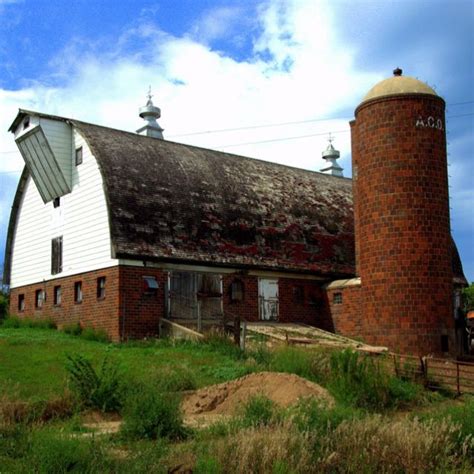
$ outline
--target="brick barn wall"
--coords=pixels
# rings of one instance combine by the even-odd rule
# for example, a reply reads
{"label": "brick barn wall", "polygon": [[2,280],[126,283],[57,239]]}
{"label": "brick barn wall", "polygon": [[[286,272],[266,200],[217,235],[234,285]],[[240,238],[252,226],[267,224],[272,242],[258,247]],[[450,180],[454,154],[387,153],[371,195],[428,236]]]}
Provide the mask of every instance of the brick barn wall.
{"label": "brick barn wall", "polygon": [[[115,266],[100,270],[52,280],[11,289],[10,298],[10,313],[20,317],[45,318],[51,318],[61,327],[68,324],[79,323],[84,327],[91,327],[105,330],[114,341],[120,340],[119,329],[119,267]],[[97,298],[97,281],[98,277],[106,277],[105,297],[101,299]],[[83,299],[81,303],[74,303],[74,284],[80,281],[82,282]],[[35,296],[36,290],[45,290],[46,298],[41,309],[35,308]],[[61,286],[61,305],[54,305],[54,286]],[[18,312],[18,299],[20,294],[25,294],[25,311]]]}
{"label": "brick barn wall", "polygon": [[[279,294],[279,322],[301,322],[328,330],[333,328],[324,303],[325,293],[321,286],[321,282],[300,279],[278,278]],[[259,321],[259,315],[258,276],[244,276],[232,274],[223,276],[223,302],[224,310],[229,316],[236,315],[249,321]],[[240,280],[244,285],[244,301],[231,301],[230,287],[233,280]],[[303,289],[303,299],[295,302],[294,287],[299,287]]]}
{"label": "brick barn wall", "polygon": [[[283,323],[290,322],[299,322],[323,328],[327,327],[328,323],[326,311],[324,309],[324,291],[321,287],[321,283],[316,281],[280,278],[279,281],[279,321]],[[303,299],[296,298],[295,291],[296,288],[302,288],[303,292]]]}
{"label": "brick barn wall", "polygon": [[[165,316],[166,306],[165,294],[167,286],[168,272],[159,269],[127,266],[120,266],[120,333],[123,339],[132,339],[157,336],[159,331],[159,319]],[[155,293],[150,293],[145,291],[144,280],[145,276],[155,277],[160,287]]]}
{"label": "brick barn wall", "polygon": [[[258,296],[258,278],[253,276],[226,274],[223,277],[223,306],[225,314],[229,317],[237,316],[248,321],[258,321],[259,317]],[[231,285],[234,280],[240,280],[244,286],[243,301],[231,301],[231,293],[230,289]]]}
{"label": "brick barn wall", "polygon": [[[348,337],[361,338],[365,340],[365,335],[363,331],[362,319],[363,315],[362,304],[362,293],[360,285],[355,285],[342,288],[338,288],[328,289],[325,296],[325,306],[333,325],[333,331],[337,333]],[[340,293],[342,298],[342,303],[336,303],[334,295]]]}

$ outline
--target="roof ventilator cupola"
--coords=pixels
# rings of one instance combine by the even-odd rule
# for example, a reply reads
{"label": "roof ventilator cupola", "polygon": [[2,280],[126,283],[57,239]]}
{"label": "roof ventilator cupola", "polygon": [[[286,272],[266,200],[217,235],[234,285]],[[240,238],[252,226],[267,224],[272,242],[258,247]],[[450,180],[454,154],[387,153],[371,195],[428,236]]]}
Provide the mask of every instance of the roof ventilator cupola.
{"label": "roof ventilator cupola", "polygon": [[158,124],[157,119],[161,117],[161,112],[160,108],[155,106],[152,101],[151,86],[150,87],[147,96],[147,102],[145,106],[139,108],[139,116],[144,119],[147,123],[136,131],[139,134],[154,138],[163,139],[163,133],[164,129]]}
{"label": "roof ventilator cupola", "polygon": [[322,152],[322,158],[327,161],[328,166],[320,170],[321,172],[335,176],[343,177],[343,169],[337,162],[337,160],[340,156],[340,152],[334,148],[332,144],[333,138],[329,134],[329,144],[326,149],[326,150]]}

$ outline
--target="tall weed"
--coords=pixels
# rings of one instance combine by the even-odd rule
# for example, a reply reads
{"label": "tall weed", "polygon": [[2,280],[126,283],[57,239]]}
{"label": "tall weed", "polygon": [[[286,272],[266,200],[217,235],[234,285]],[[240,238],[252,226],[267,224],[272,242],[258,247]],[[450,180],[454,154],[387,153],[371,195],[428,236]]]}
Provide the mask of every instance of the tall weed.
{"label": "tall weed", "polygon": [[94,438],[88,439],[70,438],[48,430],[42,430],[34,433],[30,453],[28,453],[27,462],[30,472],[51,473],[59,473],[76,472],[81,473],[104,472],[113,472],[112,468],[113,464],[102,444]]}
{"label": "tall weed", "polygon": [[[211,466],[213,470],[210,472],[240,473],[238,474],[283,472],[302,473],[315,472],[312,461],[312,448],[309,436],[297,430],[291,425],[280,424],[275,426],[262,426],[240,430],[236,433],[226,437],[215,440],[210,446],[209,452],[204,459],[199,460],[200,472],[204,472],[203,467]],[[286,471],[282,471],[282,467],[292,467]]]}
{"label": "tall weed", "polygon": [[56,329],[57,327],[56,323],[50,318],[43,318],[39,319],[31,318],[20,318],[16,316],[9,316],[2,321],[1,324],[3,328],[15,328],[13,329],[22,328],[45,329]]}
{"label": "tall weed", "polygon": [[389,374],[383,366],[377,360],[348,349],[342,351],[333,353],[331,357],[331,375],[330,388],[336,398],[342,403],[351,404],[357,407],[372,410],[380,410],[392,407],[397,407],[413,403],[420,399],[422,389],[412,383],[397,378]]}
{"label": "tall weed", "polygon": [[423,423],[416,419],[410,420],[406,419],[394,422],[384,419],[379,415],[375,415],[356,421],[346,421],[340,424],[337,429],[324,438],[319,448],[317,465],[329,472],[368,473],[393,472],[450,472],[454,470],[472,468],[467,460],[463,455],[463,450],[457,450],[455,440],[458,435],[458,428],[448,421]]}
{"label": "tall weed", "polygon": [[118,411],[122,406],[123,389],[117,366],[106,356],[104,358],[101,364],[99,371],[96,371],[90,361],[80,355],[68,355],[66,367],[70,388],[84,406],[98,409],[105,412]]}
{"label": "tall weed", "polygon": [[142,386],[136,386],[128,395],[123,412],[123,423],[121,429],[121,433],[125,438],[136,439],[156,439],[160,438],[179,439],[184,438],[188,432],[184,428],[182,415],[180,407],[180,398],[173,394],[160,392],[157,387],[146,385]]}
{"label": "tall weed", "polygon": [[252,397],[244,404],[242,412],[242,421],[244,426],[251,427],[267,426],[276,421],[279,417],[279,415],[276,404],[271,400],[263,395],[256,395]]}

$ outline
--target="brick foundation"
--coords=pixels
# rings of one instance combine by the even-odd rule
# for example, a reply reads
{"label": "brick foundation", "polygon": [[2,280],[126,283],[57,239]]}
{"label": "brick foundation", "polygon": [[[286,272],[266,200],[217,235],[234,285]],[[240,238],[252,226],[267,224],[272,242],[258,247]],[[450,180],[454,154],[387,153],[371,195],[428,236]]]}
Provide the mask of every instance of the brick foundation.
{"label": "brick foundation", "polygon": [[[59,278],[39,283],[11,289],[10,298],[10,313],[21,317],[44,318],[51,318],[61,327],[68,324],[79,323],[84,327],[91,327],[105,330],[114,341],[118,341],[120,337],[118,320],[119,308],[119,267],[115,266],[95,271],[67,277]],[[97,281],[98,277],[106,277],[105,298],[97,298]],[[35,307],[35,293],[38,289],[46,292],[46,298],[41,309]],[[82,282],[82,288],[83,298],[81,303],[75,303],[74,298],[74,286],[76,282]],[[61,305],[54,305],[54,286],[61,286]],[[18,308],[18,300],[20,293],[25,296],[25,310],[20,312]]]}

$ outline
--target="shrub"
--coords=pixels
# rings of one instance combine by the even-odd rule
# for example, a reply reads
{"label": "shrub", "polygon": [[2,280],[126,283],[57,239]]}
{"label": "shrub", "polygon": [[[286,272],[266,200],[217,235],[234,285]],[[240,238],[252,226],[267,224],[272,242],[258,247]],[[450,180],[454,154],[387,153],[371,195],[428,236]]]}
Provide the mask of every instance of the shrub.
{"label": "shrub", "polygon": [[156,387],[147,385],[135,387],[128,395],[123,413],[123,422],[121,431],[125,438],[138,439],[156,439],[161,438],[180,439],[185,437],[186,431],[183,425],[182,414],[180,408],[180,398],[172,394],[161,392]]}
{"label": "shrub", "polygon": [[268,398],[262,395],[255,395],[248,400],[243,406],[242,419],[244,426],[251,427],[266,426],[270,424],[278,418],[277,408],[274,402]]}
{"label": "shrub", "polygon": [[185,366],[178,367],[180,368],[164,370],[159,373],[159,380],[157,381],[158,389],[165,392],[177,392],[189,390],[195,390],[197,386],[196,378],[193,372]]}
{"label": "shrub", "polygon": [[80,335],[83,338],[87,340],[93,341],[104,342],[110,342],[110,339],[108,335],[105,330],[101,329],[97,329],[89,327],[85,327]]}
{"label": "shrub", "polygon": [[7,318],[8,312],[8,307],[9,303],[8,296],[0,292],[0,323],[5,319]]}
{"label": "shrub", "polygon": [[83,329],[82,329],[81,325],[77,322],[78,323],[66,324],[68,325],[63,325],[61,330],[65,333],[71,335],[77,336],[81,335]]}
{"label": "shrub", "polygon": [[123,388],[121,384],[118,369],[114,363],[106,356],[101,363],[100,370],[97,372],[90,361],[80,355],[73,356],[69,355],[67,359],[66,369],[68,374],[69,383],[72,391],[84,406],[98,409],[105,412],[116,411],[122,407],[122,400]]}

